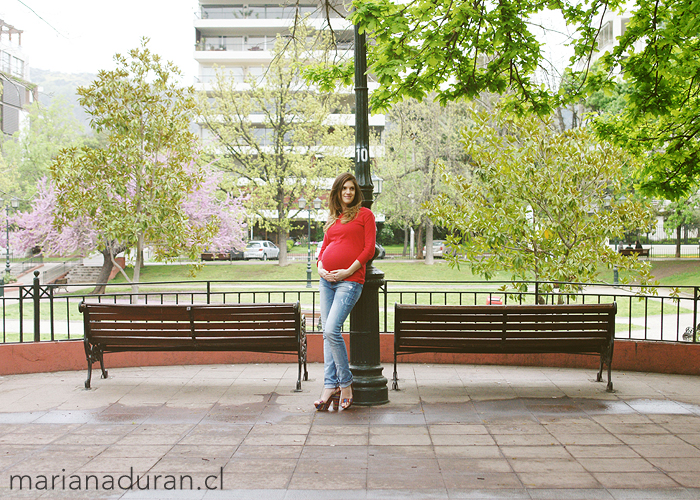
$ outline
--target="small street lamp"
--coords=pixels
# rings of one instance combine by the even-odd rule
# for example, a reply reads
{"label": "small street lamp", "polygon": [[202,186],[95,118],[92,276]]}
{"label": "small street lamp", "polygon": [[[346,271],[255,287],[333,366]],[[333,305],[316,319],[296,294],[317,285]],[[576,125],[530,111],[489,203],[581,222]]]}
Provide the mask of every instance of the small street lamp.
{"label": "small street lamp", "polygon": [[[9,203],[5,205],[6,217],[6,259],[5,274],[5,278],[4,282],[9,282],[11,269],[10,262],[10,251],[9,228],[9,213],[10,207],[15,210],[19,209],[19,204],[20,200],[16,198],[12,198],[12,200],[7,200]],[[6,202],[0,197],[0,207]]]}
{"label": "small street lamp", "polygon": [[372,176],[371,174],[371,180],[374,187],[373,190],[373,194],[378,196],[378,195],[382,193],[383,187],[383,178],[380,177],[373,174]]}
{"label": "small street lamp", "polygon": [[[311,288],[311,248],[310,244],[311,238],[311,225],[310,218],[311,206],[307,211],[308,233],[308,238],[307,245],[308,249],[307,260],[307,288]],[[316,211],[320,209],[322,201],[318,197],[313,200],[313,207]],[[299,208],[301,210],[305,210],[307,201],[303,197],[298,200]]]}

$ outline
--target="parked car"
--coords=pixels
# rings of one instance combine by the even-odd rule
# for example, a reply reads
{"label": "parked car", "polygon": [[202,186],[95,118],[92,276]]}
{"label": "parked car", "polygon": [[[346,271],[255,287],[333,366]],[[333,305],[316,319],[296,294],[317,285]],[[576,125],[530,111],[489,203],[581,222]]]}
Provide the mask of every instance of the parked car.
{"label": "parked car", "polygon": [[[442,257],[453,254],[454,250],[450,248],[445,240],[433,240],[432,249],[434,258]],[[426,248],[424,245],[423,254],[424,256],[426,253]]]}
{"label": "parked car", "polygon": [[279,254],[279,249],[273,242],[266,240],[252,240],[247,243],[244,253],[244,259],[260,259],[264,261],[271,259],[277,259]]}

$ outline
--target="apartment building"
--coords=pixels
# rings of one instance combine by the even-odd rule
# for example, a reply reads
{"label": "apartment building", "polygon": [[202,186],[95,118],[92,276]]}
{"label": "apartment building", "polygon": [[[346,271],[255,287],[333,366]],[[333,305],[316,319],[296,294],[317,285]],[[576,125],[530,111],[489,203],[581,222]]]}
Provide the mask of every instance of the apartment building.
{"label": "apartment building", "polygon": [[26,114],[25,106],[37,98],[37,87],[30,83],[29,66],[22,50],[21,39],[23,31],[16,28],[0,19],[0,93],[1,97],[0,120],[0,128],[5,136],[11,135],[18,131],[21,125],[22,119]]}
{"label": "apartment building", "polygon": [[[352,53],[353,41],[353,26],[338,13],[331,10],[328,19],[320,3],[310,0],[305,3],[276,3],[269,0],[250,0],[246,3],[234,3],[229,0],[200,0],[199,11],[194,23],[195,31],[195,59],[198,64],[198,88],[209,91],[218,71],[223,71],[243,88],[248,77],[261,78],[272,59],[272,50],[277,36],[290,34],[296,16],[305,18],[309,26],[316,29],[324,29],[329,21],[338,41],[338,50]],[[385,123],[384,115],[370,116],[370,130],[381,137]],[[354,125],[354,115],[330,117]],[[348,98],[351,103],[354,96],[349,94]]]}

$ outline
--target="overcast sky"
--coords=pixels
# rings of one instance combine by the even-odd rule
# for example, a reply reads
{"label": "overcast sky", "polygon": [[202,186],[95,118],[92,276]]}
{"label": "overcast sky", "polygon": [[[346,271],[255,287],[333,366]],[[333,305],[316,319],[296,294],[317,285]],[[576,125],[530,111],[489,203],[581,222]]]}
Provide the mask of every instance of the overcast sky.
{"label": "overcast sky", "polygon": [[193,23],[196,9],[198,4],[197,0],[120,0],[116,1],[92,0],[0,0],[0,19],[22,31],[22,49],[31,68],[74,73],[85,72],[96,73],[99,69],[114,69],[113,55],[138,47],[142,36],[150,37],[149,49],[179,66],[184,75],[183,84],[193,84],[197,66],[193,58],[195,39]]}

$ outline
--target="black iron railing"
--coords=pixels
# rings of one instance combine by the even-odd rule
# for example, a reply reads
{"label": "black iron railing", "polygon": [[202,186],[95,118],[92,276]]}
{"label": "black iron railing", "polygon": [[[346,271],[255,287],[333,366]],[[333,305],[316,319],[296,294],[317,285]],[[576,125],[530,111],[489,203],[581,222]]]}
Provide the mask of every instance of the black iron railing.
{"label": "black iron railing", "polygon": [[[300,302],[307,321],[307,332],[320,331],[319,295],[316,288],[306,288],[306,280],[148,282],[139,284],[138,293],[134,293],[130,284],[110,284],[105,295],[90,295],[95,284],[41,285],[37,277],[32,285],[5,286],[0,297],[2,321],[2,343],[81,339],[83,335],[82,317],[78,310],[79,301],[99,302],[180,303],[223,303]],[[618,287],[607,284],[582,284],[580,293],[543,293],[543,282],[528,282],[525,292],[503,292],[499,288],[512,283],[489,281],[409,281],[387,280],[380,289],[380,331],[385,334],[393,331],[394,303],[472,305],[476,304],[595,303],[616,302],[618,306],[616,338],[671,342],[697,342],[699,287],[655,287],[652,294],[640,294],[636,287]]]}

